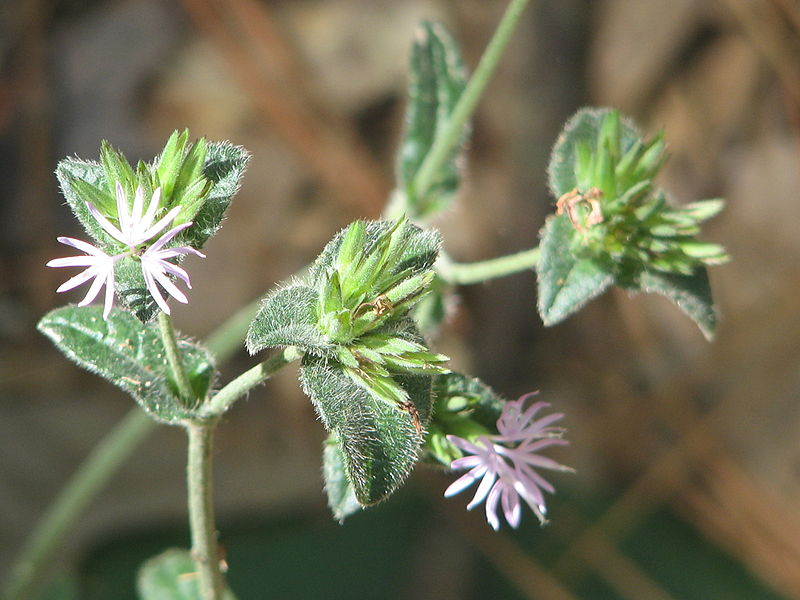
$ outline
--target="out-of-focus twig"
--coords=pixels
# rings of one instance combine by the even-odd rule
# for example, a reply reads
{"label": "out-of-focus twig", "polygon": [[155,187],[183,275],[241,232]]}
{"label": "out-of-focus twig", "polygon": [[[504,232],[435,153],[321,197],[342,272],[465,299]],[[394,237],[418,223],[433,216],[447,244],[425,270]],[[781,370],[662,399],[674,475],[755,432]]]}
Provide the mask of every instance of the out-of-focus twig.
{"label": "out-of-focus twig", "polygon": [[[200,30],[213,42],[226,59],[233,75],[248,94],[263,117],[305,160],[340,203],[357,213],[376,217],[384,203],[390,187],[372,157],[355,141],[355,136],[343,133],[345,127],[332,125],[308,110],[303,90],[289,89],[292,83],[282,78],[272,80],[264,75],[251,49],[259,45],[250,38],[259,32],[269,31],[270,22],[265,12],[258,19],[259,26],[242,27],[241,18],[248,15],[251,21],[259,6],[242,4],[235,0],[227,0],[224,7],[216,0],[182,0],[183,7]],[[279,73],[286,73],[298,62],[291,58],[291,66],[275,69]],[[287,60],[288,46],[273,59]]]}
{"label": "out-of-focus twig", "polygon": [[[682,372],[682,376],[662,377],[653,372],[646,376],[652,387],[648,390],[636,392],[623,385],[614,394],[628,397],[644,408],[635,426],[654,429],[681,436],[674,446],[648,465],[644,472],[603,515],[588,527],[567,549],[556,564],[554,571],[560,578],[576,579],[587,565],[606,578],[614,562],[613,556],[597,551],[604,543],[621,538],[653,511],[664,504],[671,504],[683,510],[689,520],[712,541],[734,555],[776,590],[796,598],[800,590],[800,568],[784,568],[784,564],[800,565],[800,522],[788,508],[782,508],[774,497],[764,491],[736,462],[729,458],[713,431],[713,424],[727,407],[721,402],[701,416],[691,400],[701,382],[694,371]],[[657,348],[651,341],[656,338],[646,320],[622,319],[630,342],[642,363],[667,365],[670,361],[661,348]],[[732,355],[715,362],[725,365],[736,361]],[[703,380],[716,380],[714,373],[705,373]],[[616,431],[616,436],[627,437],[626,431]]]}
{"label": "out-of-focus twig", "polygon": [[774,8],[764,2],[754,2],[750,0],[724,0],[723,4],[727,5],[747,36],[751,39],[754,45],[773,69],[792,98],[795,104],[800,104],[800,63],[797,59],[800,48],[800,40],[797,36],[787,35],[792,32],[786,25],[785,21],[776,13]]}
{"label": "out-of-focus twig", "polygon": [[781,10],[794,28],[797,34],[800,35],[800,5],[794,0],[770,0],[779,10]]}

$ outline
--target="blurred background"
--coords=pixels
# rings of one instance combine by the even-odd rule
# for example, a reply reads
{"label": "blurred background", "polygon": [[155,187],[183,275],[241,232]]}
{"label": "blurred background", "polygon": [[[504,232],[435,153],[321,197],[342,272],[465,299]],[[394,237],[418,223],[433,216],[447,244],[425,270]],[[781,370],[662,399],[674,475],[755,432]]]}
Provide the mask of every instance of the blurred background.
{"label": "blurred background", "polygon": [[[664,127],[672,156],[660,180],[676,202],[724,196],[728,208],[704,230],[704,239],[726,245],[734,261],[709,273],[720,316],[717,339],[709,344],[687,318],[663,298],[607,294],[564,323],[546,330],[536,315],[535,275],[527,273],[463,290],[435,346],[460,370],[477,375],[509,399],[536,388],[566,419],[571,445],[557,455],[578,473],[553,475],[557,493],[549,501],[551,523],[542,529],[528,511],[519,530],[493,533],[480,510],[465,512],[468,496],[440,498],[452,477],[418,467],[405,488],[389,501],[338,524],[329,517],[320,477],[322,429],[290,368],[231,410],[220,428],[215,459],[218,518],[232,585],[240,598],[633,599],[800,598],[800,311],[796,310],[800,272],[798,137],[800,133],[800,5],[794,0],[541,0],[530,6],[476,115],[460,202],[439,221],[450,256],[465,262],[530,248],[554,202],[544,184],[548,154],[563,122],[581,105],[614,105],[652,134]],[[393,184],[393,156],[402,127],[409,44],[420,18],[442,20],[460,42],[467,65],[474,67],[507,2],[492,0],[6,0],[0,4],[0,485],[0,579],[44,509],[99,439],[134,405],[123,393],[73,366],[34,330],[43,312],[81,297],[54,294],[64,275],[43,265],[63,252],[54,238],[81,233],[59,194],[53,170],[62,157],[96,158],[103,137],[133,160],[151,160],[173,129],[244,145],[254,156],[221,233],[206,248],[208,259],[191,261],[191,305],[174,310],[179,329],[202,339],[235,310],[311,261],[335,232],[357,217],[377,217]],[[51,575],[74,598],[133,598],[136,565],[170,545],[188,546],[183,475],[185,440],[180,429],[157,428],[102,492],[60,550]],[[228,378],[256,362],[242,351],[222,371]]]}

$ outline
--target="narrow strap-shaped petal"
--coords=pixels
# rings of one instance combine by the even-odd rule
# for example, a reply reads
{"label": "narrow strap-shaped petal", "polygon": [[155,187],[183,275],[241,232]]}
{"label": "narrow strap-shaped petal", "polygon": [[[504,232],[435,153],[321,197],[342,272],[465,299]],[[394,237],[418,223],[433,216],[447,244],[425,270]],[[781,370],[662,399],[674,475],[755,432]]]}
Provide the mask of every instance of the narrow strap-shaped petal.
{"label": "narrow strap-shaped petal", "polygon": [[202,258],[206,258],[206,255],[199,251],[189,246],[181,246],[165,249],[159,249],[152,253],[155,256],[160,259],[172,258],[178,256],[192,254]]}
{"label": "narrow strap-shaped petal", "polygon": [[[174,220],[181,208],[179,205],[171,210],[155,224],[150,227],[139,236],[140,241],[137,243],[143,243],[153,237],[166,227],[170,223]],[[176,233],[192,224],[190,223],[184,223],[174,228],[162,236],[153,246],[159,248],[171,239]]]}
{"label": "narrow strap-shaped petal", "polygon": [[90,213],[106,232],[115,239],[126,245],[130,245],[129,238],[125,233],[126,229],[122,224],[122,217],[120,217],[121,230],[115,226],[103,215],[99,211],[91,202],[85,202]]}
{"label": "narrow strap-shaped petal", "polygon": [[47,262],[45,266],[52,267],[70,267],[83,266],[88,267],[97,264],[98,260],[97,257],[90,255],[82,255],[80,256],[68,257],[53,259]]}
{"label": "narrow strap-shaped petal", "polygon": [[168,315],[170,314],[170,309],[162,295],[155,281],[151,272],[143,269],[143,275],[145,279],[147,289],[148,289],[162,311]]}
{"label": "narrow strap-shaped petal", "polygon": [[181,267],[163,260],[158,260],[159,267],[164,271],[177,277],[184,281],[189,289],[192,288],[188,273]]}
{"label": "narrow strap-shaped petal", "polygon": [[171,296],[183,304],[188,303],[188,299],[182,291],[178,288],[160,268],[154,268],[149,270],[154,278],[167,292]]}
{"label": "narrow strap-shaped petal", "polygon": [[501,482],[497,482],[488,493],[485,506],[485,512],[487,520],[491,527],[496,531],[498,531],[500,527],[500,522],[497,513],[497,507],[501,491]]}
{"label": "narrow strap-shaped petal", "polygon": [[450,497],[456,495],[470,486],[484,475],[486,471],[486,466],[478,466],[460,477],[448,486],[444,493],[444,497]]}
{"label": "narrow strap-shaped petal", "polygon": [[131,217],[128,206],[126,195],[121,183],[118,180],[115,185],[117,205],[117,217],[121,228],[117,231],[122,231],[122,239],[123,243],[130,244],[130,240],[132,231],[132,226]]}
{"label": "narrow strap-shaped petal", "polygon": [[506,520],[512,528],[518,528],[521,521],[521,504],[519,500],[519,496],[513,488],[504,482],[501,491],[501,506]]}
{"label": "narrow strap-shaped petal", "polygon": [[99,272],[99,268],[97,265],[93,265],[76,275],[72,277],[60,285],[56,290],[57,294],[68,291],[77,287],[84,283],[90,279],[97,276]]}
{"label": "narrow strap-shaped petal", "polygon": [[160,204],[161,194],[161,188],[159,185],[153,193],[152,197],[148,206],[146,214],[141,218],[140,223],[142,224],[142,228],[146,229],[149,228],[153,221]]}
{"label": "narrow strap-shaped petal", "polygon": [[480,483],[473,498],[467,506],[466,508],[470,510],[485,500],[485,499],[496,479],[498,474],[492,470],[487,470]]}
{"label": "narrow strap-shaped petal", "polygon": [[85,296],[78,304],[78,306],[85,306],[92,302],[96,298],[106,281],[105,274],[98,269],[95,274],[94,280]]}
{"label": "narrow strap-shaped petal", "polygon": [[107,319],[113,306],[114,291],[114,272],[113,267],[108,270],[105,283],[106,287],[103,316],[104,320]]}
{"label": "narrow strap-shaped petal", "polygon": [[137,186],[134,197],[133,206],[131,212],[131,221],[132,229],[137,230],[141,229],[143,225],[142,219],[144,208],[144,190],[141,186]]}
{"label": "narrow strap-shaped petal", "polygon": [[61,243],[75,248],[93,256],[104,257],[108,255],[100,249],[87,242],[75,238],[67,237],[58,237],[57,240]]}

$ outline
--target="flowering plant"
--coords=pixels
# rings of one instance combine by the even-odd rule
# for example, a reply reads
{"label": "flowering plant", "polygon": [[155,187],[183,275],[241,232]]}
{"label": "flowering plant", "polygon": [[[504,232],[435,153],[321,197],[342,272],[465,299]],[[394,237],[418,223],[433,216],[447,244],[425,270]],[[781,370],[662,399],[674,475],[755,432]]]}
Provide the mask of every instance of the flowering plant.
{"label": "flowering plant", "polygon": [[[479,483],[468,509],[484,503],[489,526],[500,529],[500,512],[510,526],[519,528],[525,504],[543,524],[546,513],[544,493],[555,489],[538,471],[572,471],[543,453],[565,444],[561,413],[541,414],[548,405],[525,396],[508,402],[479,380],[457,372],[447,357],[430,348],[427,336],[443,324],[446,299],[457,287],[537,268],[540,312],[546,325],[561,321],[614,283],[632,291],[654,291],[670,297],[711,337],[716,322],[705,267],[726,259],[721,247],[695,241],[700,222],[721,210],[719,200],[673,208],[652,181],[665,158],[662,138],[647,141],[613,110],[582,110],[568,123],[553,152],[550,173],[556,211],[543,226],[541,246],[482,263],[458,264],[443,253],[441,235],[425,220],[445,209],[455,196],[460,179],[459,159],[468,137],[468,120],[526,3],[514,0],[476,73],[468,79],[455,42],[439,24],[423,23],[413,45],[406,127],[397,162],[397,186],[380,221],[356,221],[334,236],[309,267],[265,295],[242,337],[251,355],[270,350],[268,357],[222,386],[216,364],[222,354],[174,331],[169,301],[190,302],[178,281],[191,288],[186,257],[203,257],[202,246],[217,232],[244,173],[250,154],[229,142],[189,141],[188,131],[174,132],[153,162],[134,165],[104,141],[97,161],[63,159],[56,170],[67,203],[93,242],[64,236],[57,240],[84,254],[50,260],[50,268],[84,268],[56,289],[63,293],[90,283],[80,302],[53,310],[42,318],[38,328],[71,360],[127,391],[153,420],[185,428],[188,435],[189,508],[193,550],[166,553],[147,563],[139,580],[142,598],[230,598],[219,563],[211,488],[211,445],[220,417],[251,390],[290,362],[300,361],[300,382],[329,434],[322,457],[326,496],[337,520],[384,500],[402,485],[418,461],[465,472],[445,488],[449,497]],[[13,580],[11,597],[20,597],[33,577],[27,571]],[[90,305],[106,287],[102,307]]]}

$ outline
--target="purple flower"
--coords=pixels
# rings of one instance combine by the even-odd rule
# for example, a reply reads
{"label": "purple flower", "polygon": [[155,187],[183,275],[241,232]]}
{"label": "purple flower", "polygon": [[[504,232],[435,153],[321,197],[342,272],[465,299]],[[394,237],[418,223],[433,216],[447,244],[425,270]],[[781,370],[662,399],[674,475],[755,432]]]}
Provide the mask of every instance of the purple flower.
{"label": "purple flower", "polygon": [[550,425],[564,416],[561,412],[533,420],[537,413],[549,404],[539,401],[525,409],[524,404],[534,394],[527,394],[517,400],[506,403],[497,422],[498,435],[480,435],[474,443],[454,435],[448,435],[447,439],[467,455],[451,462],[451,469],[470,469],[450,485],[444,494],[447,498],[459,493],[477,481],[480,482],[473,498],[467,506],[470,510],[485,500],[486,520],[496,531],[501,526],[497,510],[499,505],[506,520],[512,527],[517,528],[521,520],[521,498],[532,509],[541,523],[545,523],[546,508],[543,491],[554,493],[554,487],[537,472],[534,468],[567,471],[571,469],[539,454],[541,450],[551,446],[568,444],[561,437],[566,430]]}
{"label": "purple flower", "polygon": [[114,264],[125,254],[110,256],[101,250],[84,241],[69,237],[58,237],[59,242],[73,247],[84,252],[85,255],[53,259],[45,265],[49,267],[67,267],[84,266],[88,268],[65,282],[55,290],[61,292],[69,291],[91,279],[94,279],[86,295],[77,305],[86,306],[94,300],[104,284],[106,288],[103,318],[107,318],[113,304],[114,284]]}
{"label": "purple flower", "polygon": [[168,276],[170,274],[184,281],[190,290],[191,284],[188,274],[183,268],[168,261],[167,259],[191,253],[205,259],[205,255],[193,248],[186,246],[167,248],[162,248],[178,234],[193,223],[189,222],[175,227],[163,235],[140,256],[144,278],[148,289],[158,305],[166,314],[170,314],[169,307],[159,290],[158,283],[162,286],[170,296],[185,304],[188,300],[184,293],[172,282]]}
{"label": "purple flower", "polygon": [[144,191],[141,186],[137,187],[130,211],[122,184],[116,182],[116,191],[118,228],[91,203],[86,203],[90,213],[98,223],[111,237],[127,246],[127,250],[111,257],[98,248],[84,241],[65,237],[57,238],[60,242],[74,247],[86,253],[82,256],[54,259],[46,264],[51,267],[85,266],[89,268],[58,287],[57,292],[68,291],[94,277],[94,281],[79,306],[84,306],[93,301],[104,284],[106,288],[105,303],[103,317],[107,318],[113,303],[114,277],[114,264],[124,257],[132,256],[139,259],[147,288],[162,311],[170,315],[170,310],[160,288],[180,302],[188,303],[187,297],[170,279],[170,275],[182,279],[191,290],[190,280],[187,271],[167,260],[190,253],[205,259],[204,254],[193,248],[186,246],[163,248],[179,233],[192,225],[191,221],[173,227],[151,244],[153,238],[174,222],[180,210],[179,206],[172,209],[156,222],[156,215],[160,206],[161,190],[156,188],[145,211],[144,204]]}

